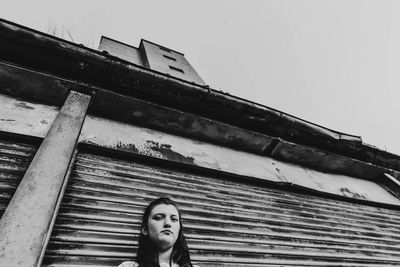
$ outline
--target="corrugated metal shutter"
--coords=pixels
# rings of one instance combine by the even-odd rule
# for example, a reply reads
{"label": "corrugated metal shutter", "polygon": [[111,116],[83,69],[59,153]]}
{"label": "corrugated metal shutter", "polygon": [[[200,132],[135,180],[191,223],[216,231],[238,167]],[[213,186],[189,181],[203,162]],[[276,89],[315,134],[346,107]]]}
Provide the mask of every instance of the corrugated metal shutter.
{"label": "corrugated metal shutter", "polygon": [[392,210],[356,204],[242,183],[224,178],[178,172],[169,169],[89,154],[79,154],[64,196],[46,254],[43,266],[117,266],[121,261],[133,258],[137,243],[137,235],[142,212],[145,206],[153,199],[161,195],[171,195],[181,208],[188,241],[193,261],[202,266],[400,266],[400,212]]}
{"label": "corrugated metal shutter", "polygon": [[0,218],[1,218],[24,175],[37,149],[36,145],[20,142],[0,139]]}

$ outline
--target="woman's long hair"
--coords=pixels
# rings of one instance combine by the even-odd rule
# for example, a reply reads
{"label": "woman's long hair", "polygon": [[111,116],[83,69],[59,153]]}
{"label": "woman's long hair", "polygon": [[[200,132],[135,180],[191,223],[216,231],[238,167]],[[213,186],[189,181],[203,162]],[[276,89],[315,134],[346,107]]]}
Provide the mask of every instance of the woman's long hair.
{"label": "woman's long hair", "polygon": [[160,267],[159,263],[158,256],[157,246],[151,242],[148,235],[144,235],[142,229],[147,229],[150,214],[154,207],[161,204],[172,205],[177,209],[179,216],[180,229],[179,232],[178,237],[173,247],[170,261],[177,263],[181,267],[192,267],[189,250],[187,244],[186,240],[183,233],[183,227],[181,218],[181,214],[178,208],[174,202],[170,199],[166,197],[161,197],[151,202],[146,208],[142,218],[141,229],[138,242],[138,247],[136,261],[140,267]]}

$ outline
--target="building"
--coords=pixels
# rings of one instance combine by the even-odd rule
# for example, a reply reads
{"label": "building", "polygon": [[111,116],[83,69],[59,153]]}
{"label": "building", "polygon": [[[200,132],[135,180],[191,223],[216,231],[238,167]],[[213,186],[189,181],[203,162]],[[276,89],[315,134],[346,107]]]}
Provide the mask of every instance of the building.
{"label": "building", "polygon": [[141,213],[149,201],[161,195],[169,195],[179,204],[184,214],[184,223],[193,261],[202,266],[400,266],[399,188],[400,157],[362,143],[361,138],[331,130],[270,108],[209,88],[181,54],[165,47],[143,40],[138,49],[103,36],[99,52],[7,21],[0,20],[0,216],[0,266],[113,266],[134,256]]}
{"label": "building", "polygon": [[199,75],[186,59],[183,53],[178,52],[163,46],[142,39],[138,48],[125,44],[104,36],[102,36],[98,50],[105,52],[120,59],[126,60],[128,62],[153,70],[200,85],[206,85]]}

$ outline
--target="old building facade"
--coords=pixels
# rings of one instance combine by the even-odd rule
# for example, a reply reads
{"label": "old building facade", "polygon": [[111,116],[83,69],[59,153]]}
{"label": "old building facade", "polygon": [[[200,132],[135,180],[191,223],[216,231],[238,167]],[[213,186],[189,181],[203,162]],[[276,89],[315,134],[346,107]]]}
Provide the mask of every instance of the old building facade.
{"label": "old building facade", "polygon": [[103,36],[98,50],[93,50],[1,19],[0,29],[0,266],[117,266],[120,262],[134,258],[142,210],[151,200],[160,196],[170,196],[181,207],[186,234],[193,262],[202,266],[400,266],[399,188],[400,157],[362,143],[361,138],[322,127],[287,114],[210,88],[181,53],[143,39],[137,48]]}

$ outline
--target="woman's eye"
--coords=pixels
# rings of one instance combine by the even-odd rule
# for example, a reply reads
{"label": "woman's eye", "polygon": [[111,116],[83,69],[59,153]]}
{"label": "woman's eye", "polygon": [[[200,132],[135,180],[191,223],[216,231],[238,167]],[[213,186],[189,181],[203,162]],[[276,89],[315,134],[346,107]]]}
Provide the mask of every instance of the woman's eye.
{"label": "woman's eye", "polygon": [[162,216],[158,215],[159,216],[154,216],[153,219],[158,221],[161,220],[162,220]]}
{"label": "woman's eye", "polygon": [[176,222],[179,220],[176,218],[171,218],[171,221]]}

